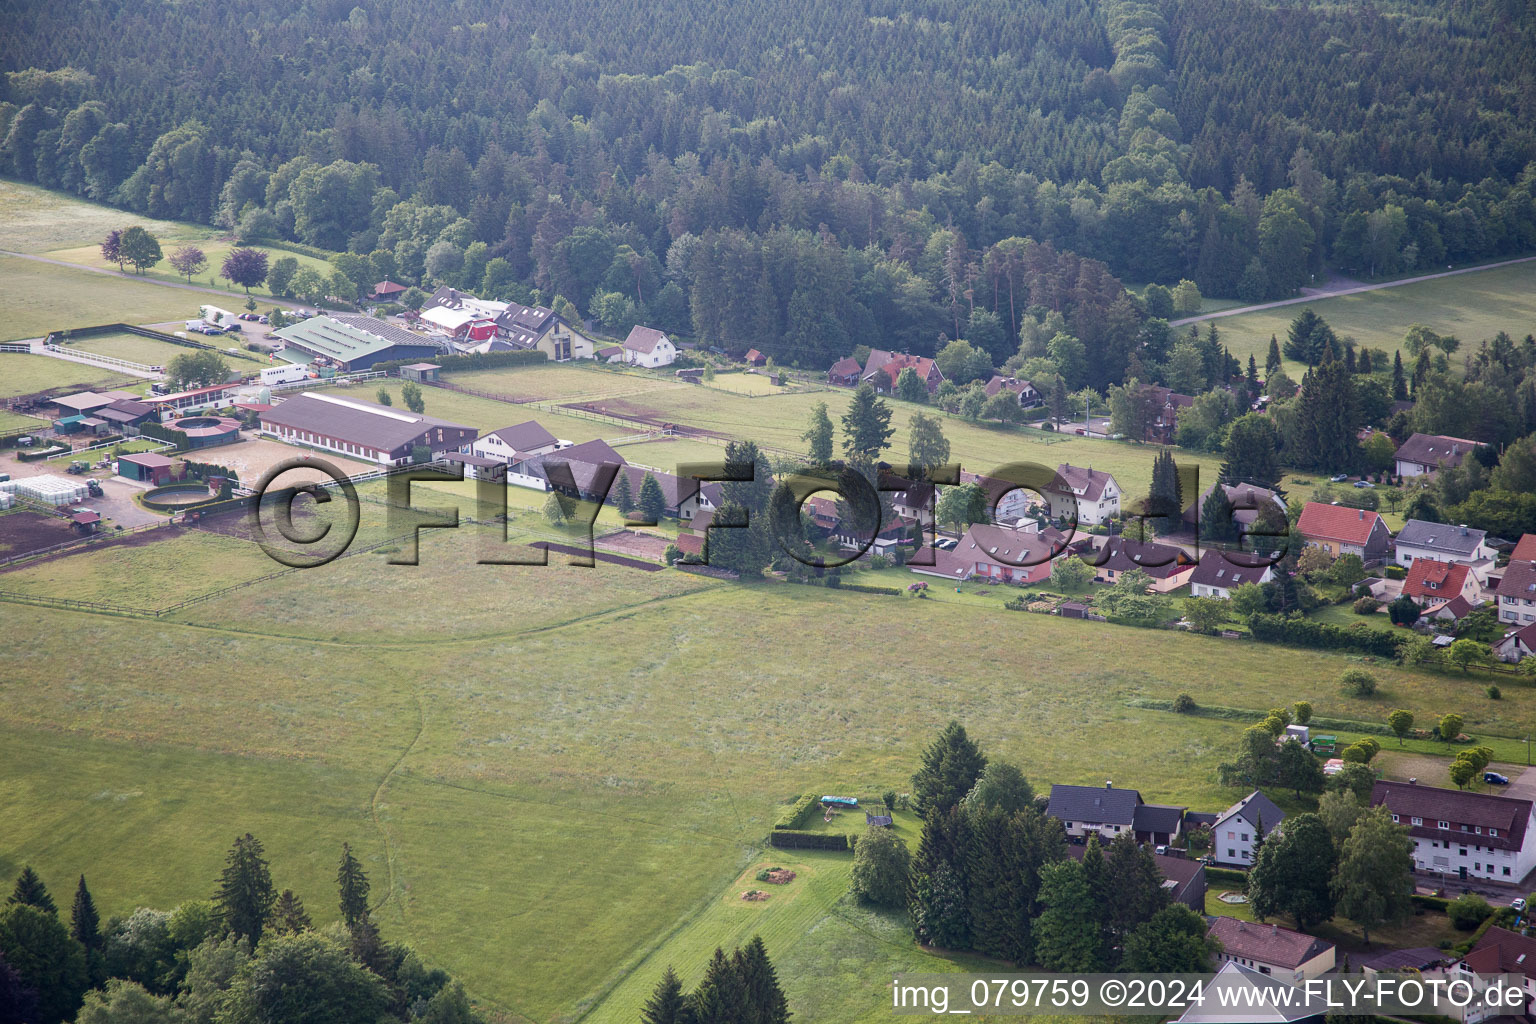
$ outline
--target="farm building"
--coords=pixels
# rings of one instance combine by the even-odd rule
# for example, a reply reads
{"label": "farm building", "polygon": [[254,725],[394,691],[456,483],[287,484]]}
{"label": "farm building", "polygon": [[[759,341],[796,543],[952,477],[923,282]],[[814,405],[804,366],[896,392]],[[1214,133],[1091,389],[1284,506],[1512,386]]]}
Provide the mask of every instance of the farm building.
{"label": "farm building", "polygon": [[546,454],[562,447],[562,442],[536,421],[531,420],[489,432],[473,441],[467,448],[468,452],[487,458],[499,459],[508,463],[525,461],[535,456]]}
{"label": "farm building", "polygon": [[138,453],[119,456],[117,474],[127,479],[154,484],[159,487],[172,481],[175,462],[169,458],[153,453]]}
{"label": "farm building", "polygon": [[87,415],[112,404],[116,399],[107,395],[87,391],[70,395],[55,397],[50,402],[59,416],[64,418]]}
{"label": "farm building", "polygon": [[137,432],[133,429],[155,416],[155,408],[147,403],[136,399],[132,400],[116,400],[109,405],[95,411],[94,416],[104,421],[112,429],[127,433]]}
{"label": "farm building", "polygon": [[386,465],[408,464],[416,447],[426,447],[435,455],[456,450],[473,440],[476,432],[473,428],[369,402],[326,394],[305,393],[287,400],[260,415],[261,431],[282,440],[303,444]]}
{"label": "farm building", "polygon": [[151,406],[162,420],[201,410],[208,410],[226,407],[235,403],[239,390],[243,385],[239,382],[225,384],[162,395],[153,395],[143,399],[143,403]]}
{"label": "farm building", "polygon": [[178,418],[167,423],[168,428],[180,431],[187,436],[186,448],[199,449],[234,443],[240,440],[240,421],[229,417],[204,415]]}
{"label": "farm building", "polygon": [[402,378],[418,381],[437,381],[441,365],[423,362],[404,365],[399,368],[399,373]]}
{"label": "farm building", "polygon": [[[558,489],[570,496],[588,500],[602,500],[617,477],[618,470],[627,465],[627,461],[609,445],[599,439],[514,462],[509,471],[509,481],[542,490]],[[606,473],[603,467],[612,467]]]}
{"label": "farm building", "polygon": [[380,362],[431,356],[441,352],[441,347],[427,339],[374,317],[354,315],[332,315],[313,317],[285,327],[275,333],[284,343],[286,349],[295,349],[305,357],[301,362],[322,357],[345,372],[365,370]]}
{"label": "farm building", "polygon": [[442,455],[443,461],[462,466],[465,479],[505,480],[507,465],[506,461],[460,452],[449,452]]}

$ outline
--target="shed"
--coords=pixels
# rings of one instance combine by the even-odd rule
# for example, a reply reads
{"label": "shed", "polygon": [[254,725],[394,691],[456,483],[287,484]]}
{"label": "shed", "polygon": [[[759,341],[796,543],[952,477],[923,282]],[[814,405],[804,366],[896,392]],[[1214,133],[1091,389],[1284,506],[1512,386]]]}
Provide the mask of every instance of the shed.
{"label": "shed", "polygon": [[399,371],[402,378],[418,381],[437,381],[441,366],[425,362],[420,362],[400,366]]}
{"label": "shed", "polygon": [[173,460],[154,453],[137,453],[120,456],[118,460],[118,475],[131,480],[152,483],[158,487],[172,481]]}
{"label": "shed", "polygon": [[99,528],[102,518],[96,511],[85,509],[76,509],[69,517],[73,528],[79,533],[86,534],[97,532]]}

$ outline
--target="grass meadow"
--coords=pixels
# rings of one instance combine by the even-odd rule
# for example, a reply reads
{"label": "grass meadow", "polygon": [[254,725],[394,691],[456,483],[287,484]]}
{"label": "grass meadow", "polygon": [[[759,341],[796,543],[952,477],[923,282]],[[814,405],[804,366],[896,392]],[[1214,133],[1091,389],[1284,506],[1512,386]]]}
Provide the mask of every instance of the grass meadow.
{"label": "grass meadow", "polygon": [[101,367],[45,356],[22,353],[0,353],[0,399],[35,393],[54,388],[75,387],[83,389],[107,390],[119,387],[135,379],[121,376]]}
{"label": "grass meadow", "polygon": [[184,319],[196,314],[197,294],[123,277],[87,273],[73,269],[0,255],[0,305],[6,312],[0,319],[0,341],[41,337],[54,330],[119,322],[142,324]]}
{"label": "grass meadow", "polygon": [[[289,575],[152,620],[12,604],[0,665],[0,762],[11,784],[0,793],[0,820],[18,823],[0,847],[0,872],[32,862],[57,889],[84,870],[106,914],[206,896],[228,843],[247,827],[266,839],[278,883],[295,888],[322,922],[331,919],[335,847],[345,838],[364,850],[385,930],[462,976],[478,1001],[507,1020],[627,1021],[667,962],[694,979],[711,949],[763,932],[803,1020],[874,1020],[891,971],[970,968],[913,947],[900,921],[848,903],[845,857],[762,850],[762,838],[784,804],[803,791],[904,791],[920,751],[943,722],[958,717],[993,755],[1017,760],[1038,788],[1057,782],[1135,786],[1149,799],[1219,810],[1235,797],[1214,780],[1244,723],[1137,709],[1128,700],[1188,692],[1199,702],[1262,709],[1307,697],[1322,715],[1379,721],[1391,707],[1408,707],[1426,719],[1453,708],[1467,714],[1467,732],[1519,735],[1536,724],[1527,688],[1511,684],[1497,703],[1457,676],[1373,666],[1382,688],[1372,700],[1343,697],[1336,680],[1357,658],[1016,613],[975,595],[893,598],[779,584],[729,585],[670,571],[476,565],[478,538],[464,528],[423,531],[419,566],[393,566],[374,553]],[[138,592],[137,605],[266,568],[263,554],[237,554],[238,539],[189,530],[159,544],[102,551],[0,575],[0,588],[73,595]],[[801,879],[763,904],[741,904],[742,879],[766,861],[806,866]],[[893,620],[910,642],[890,641]]]}
{"label": "grass meadow", "polygon": [[[1464,352],[1503,330],[1518,339],[1536,329],[1536,261],[1374,291],[1333,297],[1213,320],[1222,339],[1243,364],[1252,353],[1263,367],[1271,334],[1284,343],[1290,322],[1306,308],[1311,308],[1341,336],[1351,336],[1362,345],[1397,352],[1410,325],[1423,323],[1438,333],[1458,336]],[[1304,366],[1286,361],[1286,372],[1299,380]],[[1459,351],[1451,361],[1460,363]]]}

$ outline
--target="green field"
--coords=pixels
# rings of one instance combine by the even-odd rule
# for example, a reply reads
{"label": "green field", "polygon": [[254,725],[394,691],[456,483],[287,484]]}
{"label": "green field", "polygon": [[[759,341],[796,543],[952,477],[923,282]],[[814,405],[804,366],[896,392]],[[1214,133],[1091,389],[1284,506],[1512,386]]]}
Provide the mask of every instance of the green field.
{"label": "green field", "polygon": [[0,353],[0,399],[36,393],[56,388],[109,389],[121,387],[135,379],[123,377],[103,368],[47,356],[18,353]]}
{"label": "green field", "polygon": [[[236,245],[228,238],[217,238],[213,229],[191,225],[178,225],[170,236],[160,236],[161,245],[167,259],[144,272],[141,277],[164,282],[186,283],[227,291],[242,304],[246,296],[243,289],[233,288],[228,281],[219,276],[223,260]],[[49,258],[99,269],[117,270],[117,266],[102,259],[98,240],[91,244],[49,250],[45,253]],[[182,244],[194,244],[203,251],[209,266],[190,281],[176,273],[168,261],[169,254]],[[268,252],[270,261],[290,255],[301,267],[309,267],[327,275],[333,270],[327,262],[305,254],[261,245],[255,246]],[[252,298],[271,300],[274,296],[262,286],[251,291]],[[193,298],[191,315],[195,315],[197,304],[213,296],[198,299]]]}
{"label": "green field", "polygon": [[[74,339],[67,342],[68,347],[148,365],[165,365],[176,356],[196,350],[187,347],[128,333],[114,333]],[[224,358],[234,358],[227,353]]]}
{"label": "green field", "polygon": [[46,421],[6,410],[0,409],[0,434],[9,434],[15,432],[42,428],[48,425]]}
{"label": "green field", "polygon": [[[1303,309],[1311,308],[1341,336],[1349,336],[1366,346],[1397,352],[1410,325],[1421,322],[1441,334],[1456,335],[1463,345],[1451,362],[1459,365],[1461,353],[1504,330],[1518,340],[1536,329],[1536,261],[1352,295],[1329,298],[1213,320],[1223,341],[1243,364],[1252,353],[1262,368],[1272,333],[1283,343],[1290,323]],[[1287,360],[1286,371],[1297,379],[1304,368]]]}
{"label": "green field", "polygon": [[129,278],[98,274],[6,256],[0,256],[0,301],[7,313],[0,320],[0,341],[41,337],[53,330],[118,322],[141,324],[183,319],[196,313],[197,294]]}
{"label": "green field", "polygon": [[[461,976],[481,1003],[513,1020],[625,1021],[668,961],[693,978],[709,949],[763,931],[801,1020],[858,1021],[885,1013],[878,988],[893,970],[966,968],[917,951],[900,921],[867,912],[843,899],[846,858],[765,853],[759,843],[785,802],[808,790],[904,790],[921,747],[948,718],[959,717],[992,754],[1018,760],[1034,783],[1116,781],[1153,799],[1218,810],[1235,796],[1214,782],[1244,723],[1131,708],[1127,700],[1188,692],[1199,702],[1261,709],[1307,697],[1320,714],[1374,721],[1401,705],[1427,718],[1454,708],[1467,714],[1467,732],[1522,736],[1536,721],[1526,689],[1510,686],[1503,701],[1472,699],[1461,677],[1375,666],[1382,688],[1373,700],[1342,697],[1335,680],[1354,658],[1008,612],[998,596],[938,594],[925,602],[775,584],[733,586],[679,573],[600,568],[477,566],[480,538],[469,528],[424,531],[419,566],[391,566],[375,552],[259,584],[154,620],[7,604],[8,638],[0,665],[0,768],[12,782],[0,795],[0,820],[17,823],[0,849],[0,873],[32,862],[57,889],[84,870],[106,914],[206,895],[231,837],[249,827],[265,838],[279,885],[294,887],[324,922],[337,843],[347,838],[365,850],[385,930]],[[118,599],[151,606],[277,568],[243,541],[191,530],[156,544],[95,552],[0,575],[0,589]],[[739,904],[742,874],[768,860],[806,865],[805,878],[763,904]],[[889,634],[894,621],[915,638],[908,644],[860,640]]]}

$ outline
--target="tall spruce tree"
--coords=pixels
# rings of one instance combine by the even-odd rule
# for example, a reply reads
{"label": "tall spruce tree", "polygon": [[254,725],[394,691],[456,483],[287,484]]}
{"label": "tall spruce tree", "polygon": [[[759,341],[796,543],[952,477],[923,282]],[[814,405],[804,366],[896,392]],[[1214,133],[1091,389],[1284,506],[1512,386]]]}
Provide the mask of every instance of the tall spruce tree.
{"label": "tall spruce tree", "polygon": [[1225,449],[1226,457],[1219,475],[1220,482],[1229,485],[1248,483],[1268,489],[1277,487],[1282,476],[1279,461],[1280,435],[1272,418],[1258,413],[1250,413],[1240,417],[1230,425]]}
{"label": "tall spruce tree", "polygon": [[970,819],[960,808],[954,807],[945,812],[933,812],[926,816],[913,869],[909,913],[916,941],[946,949],[962,950],[970,948],[972,941],[972,923],[968,881],[969,853],[973,844]]}
{"label": "tall spruce tree", "polygon": [[339,903],[343,921],[350,928],[354,928],[368,919],[369,912],[368,903],[370,884],[361,864],[352,853],[349,843],[344,842],[337,876]]}
{"label": "tall spruce tree", "polygon": [[921,767],[913,776],[913,806],[919,815],[926,816],[935,812],[944,812],[958,804],[979,778],[986,766],[986,758],[968,736],[961,723],[952,720],[923,754]]}
{"label": "tall spruce tree", "polygon": [[1360,461],[1353,383],[1341,360],[1326,358],[1306,374],[1301,396],[1295,406],[1295,435],[1287,435],[1288,450],[1296,463],[1310,469],[1337,472],[1351,472]]}
{"label": "tall spruce tree", "polygon": [[83,875],[81,874],[71,910],[71,936],[88,950],[98,949],[101,945],[101,936],[99,930],[99,916]]}
{"label": "tall spruce tree", "polygon": [[627,515],[636,507],[636,500],[630,483],[628,474],[621,469],[617,477],[611,501],[613,505],[621,514]]}
{"label": "tall spruce tree", "polygon": [[1250,352],[1245,379],[1245,386],[1249,396],[1249,403],[1255,401],[1262,391],[1262,387],[1255,356]]}
{"label": "tall spruce tree", "polygon": [[1174,533],[1182,527],[1182,490],[1177,468],[1171,452],[1164,449],[1154,458],[1151,489],[1146,504],[1146,514],[1151,517],[1154,530],[1160,534]]}
{"label": "tall spruce tree", "polygon": [[871,460],[878,459],[889,443],[895,430],[890,426],[891,410],[868,382],[863,382],[855,390],[847,411],[842,418],[845,455],[851,458],[862,456]]}
{"label": "tall spruce tree", "polygon": [[1082,863],[1068,859],[1049,864],[1041,869],[1040,901],[1042,910],[1034,925],[1037,963],[1048,970],[1078,973],[1088,973],[1103,969],[1101,925],[1099,910],[1095,905]]}
{"label": "tall spruce tree", "polygon": [[829,417],[826,403],[820,402],[813,407],[809,426],[802,437],[810,446],[810,458],[813,465],[822,466],[829,465],[833,457],[833,425]]}
{"label": "tall spruce tree", "polygon": [[57,915],[57,908],[41,879],[30,865],[26,865],[19,874],[12,894],[7,900],[8,905],[25,905],[34,907],[51,915]]}
{"label": "tall spruce tree", "polygon": [[1105,858],[1109,892],[1114,895],[1105,902],[1112,948],[1123,948],[1125,941],[1135,929],[1152,918],[1169,903],[1168,892],[1162,887],[1163,876],[1155,861],[1151,847],[1137,843],[1131,832],[1123,832],[1114,839]]}
{"label": "tall spruce tree", "polygon": [[1223,485],[1218,481],[1203,501],[1200,512],[1199,535],[1202,540],[1212,543],[1236,543],[1240,537],[1239,525],[1234,517],[1234,509]]}
{"label": "tall spruce tree", "polygon": [[787,1024],[790,1016],[787,1000],[778,980],[764,943],[760,936],[754,935],[745,947],[737,950],[733,956],[733,965],[739,977],[743,996],[743,1013],[740,1024]]}
{"label": "tall spruce tree", "polygon": [[1273,375],[1275,371],[1283,366],[1280,347],[1276,336],[1272,333],[1269,345],[1266,360],[1265,373],[1266,379]]}
{"label": "tall spruce tree", "polygon": [[258,945],[269,918],[276,896],[261,842],[248,832],[236,840],[227,857],[213,901],[225,925],[239,938],[249,939],[253,947]]}
{"label": "tall spruce tree", "polygon": [[1392,375],[1392,395],[1394,401],[1406,401],[1408,397],[1407,379],[1404,370],[1401,351],[1394,351],[1394,359]]}
{"label": "tall spruce tree", "polygon": [[1059,821],[1046,817],[1033,807],[1022,810],[1006,810],[998,807],[968,803],[969,841],[966,853],[972,942],[975,951],[1020,965],[1033,959],[1033,921],[1038,913],[1039,867],[1065,855],[1064,835]]}
{"label": "tall spruce tree", "polygon": [[733,962],[718,946],[701,981],[689,998],[695,1024],[742,1024],[745,1018],[746,1002],[742,980]]}
{"label": "tall spruce tree", "polygon": [[685,1024],[692,1019],[680,981],[673,968],[669,965],[641,1012],[641,1024]]}
{"label": "tall spruce tree", "polygon": [[642,521],[648,523],[659,523],[665,512],[665,498],[658,481],[651,473],[647,472],[643,477],[636,506]]}

